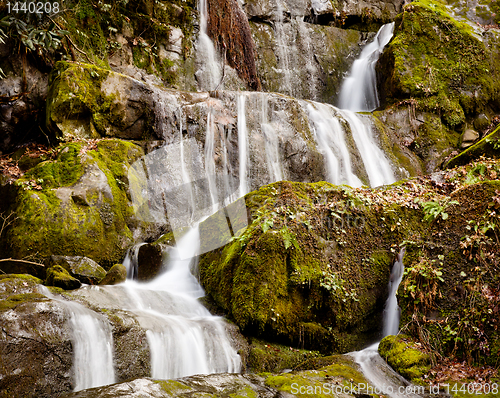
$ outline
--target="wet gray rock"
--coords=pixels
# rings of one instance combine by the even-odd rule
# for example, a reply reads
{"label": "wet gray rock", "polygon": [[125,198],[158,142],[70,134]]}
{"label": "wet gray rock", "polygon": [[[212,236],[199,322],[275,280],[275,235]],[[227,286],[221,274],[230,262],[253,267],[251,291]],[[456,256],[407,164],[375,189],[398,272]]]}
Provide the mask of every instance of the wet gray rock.
{"label": "wet gray rock", "polygon": [[30,276],[6,275],[0,275],[0,387],[1,395],[7,397],[47,398],[54,397],[71,390],[71,380],[72,350],[70,333],[65,323],[65,311],[59,304],[48,299],[39,292],[38,285],[41,281]]}
{"label": "wet gray rock", "polygon": [[264,379],[260,377],[251,375],[218,374],[210,375],[193,376],[175,380],[155,380],[147,378],[133,380],[127,382],[104,387],[91,389],[66,395],[69,398],[96,398],[121,397],[154,398],[187,397],[199,397],[206,396],[217,397],[240,396],[256,396],[260,398],[274,398],[292,396],[286,393],[282,393],[269,387],[264,386]]}

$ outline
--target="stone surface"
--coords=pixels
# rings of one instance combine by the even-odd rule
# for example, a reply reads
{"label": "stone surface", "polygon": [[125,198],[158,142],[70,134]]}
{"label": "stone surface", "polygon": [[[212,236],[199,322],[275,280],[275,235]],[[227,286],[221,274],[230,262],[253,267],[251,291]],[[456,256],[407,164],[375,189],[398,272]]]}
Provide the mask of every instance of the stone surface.
{"label": "stone surface", "polygon": [[47,262],[47,266],[51,267],[55,265],[59,265],[68,271],[70,275],[79,280],[83,283],[93,285],[98,284],[106,275],[106,271],[96,262],[86,257],[78,256],[62,256],[52,255]]}
{"label": "stone surface", "polygon": [[70,333],[64,321],[65,317],[64,308],[40,294],[38,286],[41,281],[25,275],[0,275],[0,397],[5,398],[9,397],[50,398],[71,390],[71,375],[72,357],[71,338]]}
{"label": "stone surface", "polygon": [[[128,183],[128,166],[144,153],[140,147],[125,141],[113,140],[104,140],[90,145],[79,143],[63,145],[56,159],[41,163],[27,173],[13,185],[9,211],[16,213],[17,221],[6,233],[5,237],[7,252],[12,258],[22,258],[32,253],[40,257],[48,257],[52,255],[75,256],[86,256],[108,268],[122,260],[126,249],[134,243],[134,239],[145,240],[151,237],[157,238],[164,230],[162,225],[142,219],[134,214]],[[29,181],[39,181],[38,190],[31,190]]]}
{"label": "stone surface", "polygon": [[466,129],[462,135],[461,140],[461,148],[466,148],[472,145],[474,141],[475,141],[479,138],[479,134],[477,131],[470,129]]}

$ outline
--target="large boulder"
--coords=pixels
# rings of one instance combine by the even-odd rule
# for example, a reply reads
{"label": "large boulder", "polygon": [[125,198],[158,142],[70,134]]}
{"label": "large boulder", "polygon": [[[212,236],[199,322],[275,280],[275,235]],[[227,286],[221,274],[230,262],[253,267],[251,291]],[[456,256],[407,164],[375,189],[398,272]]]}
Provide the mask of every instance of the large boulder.
{"label": "large boulder", "polygon": [[440,116],[443,122],[448,128],[458,130],[463,129],[465,123],[482,113],[490,114],[500,111],[499,62],[500,58],[499,45],[500,36],[496,30],[485,30],[456,19],[446,4],[415,1],[406,5],[396,19],[394,37],[384,51],[377,65],[382,99],[387,101],[400,103],[404,100],[418,110],[430,112]]}
{"label": "large boulder", "polygon": [[[377,338],[387,291],[386,287],[392,260],[401,246],[406,246],[404,260],[406,271],[398,294],[403,313],[403,324],[408,324],[414,336],[430,335],[442,354],[449,354],[454,347],[446,336],[446,329],[460,332],[460,340],[454,340],[456,352],[467,358],[478,357],[489,363],[498,351],[498,331],[496,318],[486,317],[486,313],[497,313],[500,301],[497,291],[498,250],[497,233],[500,186],[497,179],[500,172],[498,161],[482,161],[468,166],[372,190],[338,187],[325,183],[309,184],[282,182],[263,187],[241,199],[248,226],[240,228],[222,228],[227,219],[216,214],[200,224],[201,245],[207,244],[206,253],[201,255],[199,265],[201,282],[209,296],[245,333],[328,351],[345,351],[358,349]],[[483,317],[469,317],[467,328],[463,329],[461,319],[471,306]],[[481,357],[486,343],[493,356]],[[472,289],[475,293],[470,297],[465,289]],[[234,211],[230,205],[225,211],[230,214]]]}
{"label": "large boulder", "polygon": [[65,312],[63,307],[41,294],[39,288],[42,280],[26,275],[0,275],[0,321],[2,326],[0,334],[0,396],[5,397],[21,396],[26,397],[54,397],[71,390],[72,345],[70,332],[65,322]]}
{"label": "large boulder", "polygon": [[146,239],[150,236],[157,237],[162,231],[163,226],[136,217],[131,202],[128,177],[128,166],[144,154],[140,147],[129,142],[117,140],[104,140],[97,142],[83,143],[77,142],[61,146],[55,158],[41,163],[29,171],[11,186],[16,191],[9,210],[15,213],[17,218],[11,225],[3,238],[8,253],[14,258],[22,258],[28,255],[47,257],[51,255],[86,256],[108,268],[122,260],[126,249],[134,243],[134,239]]}

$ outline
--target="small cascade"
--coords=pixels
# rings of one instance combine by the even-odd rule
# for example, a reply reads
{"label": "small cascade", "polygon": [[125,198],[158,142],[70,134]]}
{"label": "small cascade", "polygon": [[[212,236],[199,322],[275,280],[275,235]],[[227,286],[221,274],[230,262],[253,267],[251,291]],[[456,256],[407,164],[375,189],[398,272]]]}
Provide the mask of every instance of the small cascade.
{"label": "small cascade", "polygon": [[376,63],[385,46],[388,44],[392,37],[394,29],[394,22],[381,26],[373,41],[364,47],[358,59],[354,62],[349,75],[344,81],[339,96],[339,108],[346,109],[356,112],[372,111],[379,106],[375,68]]}
{"label": "small cascade", "polygon": [[239,163],[239,196],[242,197],[249,192],[247,174],[247,167],[249,162],[248,151],[248,136],[246,120],[246,106],[245,108],[246,96],[243,94],[238,94],[237,101],[237,117],[238,139]]}
{"label": "small cascade", "polygon": [[221,81],[221,68],[215,47],[207,32],[208,22],[208,9],[207,0],[199,0],[200,26],[200,30],[197,45],[197,58],[201,64],[195,74],[198,81],[199,85],[202,90],[209,91],[217,89]]}
{"label": "small cascade", "polygon": [[276,7],[277,19],[274,25],[275,35],[277,47],[277,55],[279,67],[283,77],[283,82],[280,91],[281,92],[288,95],[293,96],[294,92],[292,86],[290,72],[289,49],[287,41],[287,34],[285,30],[284,15],[284,10],[280,0],[276,1]]}
{"label": "small cascade", "polygon": [[116,382],[115,375],[113,357],[113,338],[110,325],[106,318],[76,302],[63,300],[55,297],[46,287],[40,287],[42,294],[62,305],[68,313],[69,317],[68,323],[72,334],[73,357],[74,391],[78,391],[90,388],[107,385]]}
{"label": "small cascade", "polygon": [[316,141],[325,158],[328,168],[328,181],[337,185],[344,183],[354,187],[360,187],[362,184],[361,180],[352,172],[351,161],[349,151],[346,145],[344,133],[343,129],[338,119],[331,112],[334,108],[325,104],[317,103],[310,103],[306,106],[314,136]]}
{"label": "small cascade", "polygon": [[383,329],[383,336],[395,335],[399,332],[400,309],[397,300],[397,291],[402,280],[404,269],[403,258],[405,250],[403,247],[398,255],[391,272],[389,284],[388,286],[389,294],[384,310]]}
{"label": "small cascade", "polygon": [[[370,383],[379,391],[378,395],[386,395],[392,398],[418,398],[421,397],[411,391],[419,391],[416,389],[406,389],[411,383],[395,372],[380,356],[378,352],[379,341],[378,342],[360,351],[349,353],[360,366],[363,373]],[[396,335],[399,330],[399,322],[400,312],[397,301],[397,291],[402,279],[404,270],[403,259],[405,250],[403,247],[398,255],[391,271],[388,287],[389,295],[386,301],[383,317],[383,337],[390,335]]]}
{"label": "small cascade", "polygon": [[135,245],[127,251],[123,264],[127,271],[127,279],[136,279],[138,275],[138,256],[140,247],[146,243],[140,243]]}
{"label": "small cascade", "polygon": [[365,46],[359,58],[354,62],[349,76],[345,79],[340,91],[339,100],[340,114],[350,124],[351,132],[361,156],[372,187],[389,184],[396,181],[395,177],[389,162],[385,155],[374,140],[371,125],[367,124],[360,115],[354,112],[372,111],[379,106],[379,101],[376,86],[377,82],[375,71],[375,65],[381,53],[392,37],[394,28],[394,22],[382,26],[371,43]]}
{"label": "small cascade", "polygon": [[373,132],[370,126],[362,116],[348,110],[338,110],[350,126],[352,135],[363,161],[369,180],[371,186],[374,187],[382,185],[390,184],[396,181],[393,171],[388,160],[383,152],[376,143],[373,137]]}
{"label": "small cascade", "polygon": [[113,356],[113,340],[111,330],[109,323],[99,318],[95,312],[90,310],[75,302],[67,302],[66,305],[70,313],[70,325],[72,325],[74,362],[73,363],[75,379],[75,384],[74,391],[78,391],[90,388],[111,384],[115,382],[115,378]]}
{"label": "small cascade", "polygon": [[[306,58],[305,68],[307,72],[309,85],[308,83],[307,87],[309,91],[309,98],[311,99],[318,100],[318,91],[316,86],[318,79],[318,72],[314,56]],[[299,34],[300,42],[302,46],[303,50],[301,50],[307,54],[314,54],[314,50],[311,39],[310,30],[304,22],[300,21],[295,25],[297,25]]]}
{"label": "small cascade", "polygon": [[283,174],[280,159],[278,134],[275,129],[268,119],[268,103],[266,94],[261,94],[261,121],[260,125],[264,140],[266,155],[267,168],[269,175],[269,183],[271,183],[283,180]]}
{"label": "small cascade", "polygon": [[211,212],[213,213],[217,211],[217,203],[218,203],[216,182],[215,177],[215,164],[214,157],[215,153],[214,149],[215,143],[215,127],[213,121],[212,109],[209,109],[207,115],[207,122],[205,144],[205,170],[208,182],[208,186],[210,195],[212,210]]}
{"label": "small cascade", "polygon": [[[148,283],[139,283],[130,279],[121,285],[92,288],[92,300],[97,306],[101,303],[129,311],[146,331],[151,358],[151,377],[162,379],[172,379],[197,374],[239,372],[241,368],[241,359],[229,342],[222,319],[211,315],[198,300],[205,293],[191,271],[195,268],[200,244],[199,230],[196,224],[177,243],[176,247],[170,253],[170,259],[164,266],[165,272]],[[80,293],[84,296],[89,291]]]}

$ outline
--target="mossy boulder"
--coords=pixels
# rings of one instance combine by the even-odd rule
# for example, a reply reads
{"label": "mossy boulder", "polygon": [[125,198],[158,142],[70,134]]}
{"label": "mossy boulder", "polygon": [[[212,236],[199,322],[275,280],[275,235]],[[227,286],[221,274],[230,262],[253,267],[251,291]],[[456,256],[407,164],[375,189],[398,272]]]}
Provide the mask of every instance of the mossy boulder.
{"label": "mossy boulder", "polygon": [[279,373],[285,370],[289,370],[293,369],[312,358],[316,358],[320,356],[319,352],[301,349],[297,349],[292,347],[263,341],[256,339],[252,339],[247,361],[247,370],[253,373],[269,372],[272,373]]}
{"label": "mossy boulder", "polygon": [[[381,224],[376,211],[371,213],[366,201],[355,199],[357,191],[324,183],[308,184],[281,182],[264,187],[244,197],[248,214],[248,227],[235,233],[229,244],[202,255],[199,263],[201,283],[214,302],[227,312],[244,331],[271,339],[277,339],[292,345],[302,344],[307,348],[329,352],[333,350],[348,351],[360,347],[377,338],[377,332],[380,328],[380,315],[387,293],[386,287],[392,260],[391,245],[398,241],[398,234],[391,232],[388,226]],[[201,241],[220,238],[223,243],[228,238],[217,234],[219,218],[215,216],[200,224]],[[210,246],[215,247],[225,244],[218,245],[211,241]]]}
{"label": "mossy boulder", "polygon": [[68,271],[59,265],[55,265],[47,270],[47,277],[44,283],[48,286],[52,286],[61,288],[65,290],[72,290],[81,287],[81,282],[77,279],[71,276]]}
{"label": "mossy boulder", "polygon": [[23,258],[27,256],[38,258],[48,257],[51,255],[86,256],[107,268],[121,261],[125,252],[134,242],[134,236],[138,239],[146,239],[150,236],[160,235],[161,226],[148,222],[136,217],[130,197],[128,174],[128,167],[144,153],[140,147],[129,142],[115,139],[86,143],[78,142],[61,145],[58,149],[54,159],[43,162],[30,170],[14,183],[15,193],[10,209],[17,217],[4,236],[8,254],[13,258]]}
{"label": "mossy boulder", "polygon": [[126,267],[122,264],[114,264],[109,270],[106,274],[104,278],[98,283],[101,285],[113,285],[125,282],[127,276],[127,272]]}
{"label": "mossy boulder", "polygon": [[[261,336],[268,340],[276,340],[293,347],[302,346],[330,353],[359,349],[378,337],[391,265],[401,246],[406,246],[404,261],[406,269],[398,295],[402,309],[402,322],[408,325],[412,336],[419,336],[423,327],[443,354],[450,353],[455,342],[461,342],[459,355],[472,356],[488,361],[491,356],[481,356],[482,342],[488,342],[489,349],[495,349],[498,336],[495,319],[484,315],[498,310],[500,300],[494,287],[498,285],[498,254],[497,233],[500,186],[498,180],[500,164],[493,160],[481,160],[470,165],[376,189],[354,189],[323,183],[310,184],[283,182],[268,185],[244,197],[248,227],[221,234],[221,217],[213,216],[200,224],[201,241],[218,248],[201,255],[199,265],[201,282],[210,298],[223,311],[247,334]],[[465,330],[460,320],[471,306],[476,309]],[[440,326],[446,320],[449,332]],[[460,340],[456,340],[453,333],[461,333]],[[466,291],[473,291],[474,300]],[[490,319],[485,324],[480,319]]]}
{"label": "mossy boulder", "polygon": [[396,336],[387,336],[380,342],[378,350],[380,354],[394,370],[409,380],[417,381],[429,371],[431,367],[430,359],[430,355],[424,351],[421,344],[417,343],[407,336],[401,335]]}
{"label": "mossy boulder", "polygon": [[106,275],[106,271],[98,264],[94,261],[86,257],[78,256],[60,256],[52,255],[47,262],[47,267],[53,267],[54,265],[58,265],[65,269],[73,277],[86,284],[94,285],[99,283]]}
{"label": "mossy boulder", "polygon": [[473,117],[485,111],[490,112],[500,108],[498,59],[500,55],[496,42],[499,38],[493,33],[491,39],[480,37],[468,23],[454,19],[446,5],[438,1],[419,0],[406,5],[396,19],[394,37],[385,50],[379,62],[379,71],[383,81],[381,89],[382,96],[388,100],[413,99],[416,103],[418,109],[432,112],[441,116],[444,123],[451,129],[457,129],[464,125],[467,117]]}
{"label": "mossy boulder", "polygon": [[92,65],[66,62],[59,62],[51,73],[50,88],[47,100],[47,126],[55,132],[57,138],[64,141],[75,139],[93,139],[105,136],[114,136],[130,139],[140,139],[151,135],[154,118],[152,112],[154,99],[152,94],[153,90],[137,80]]}

